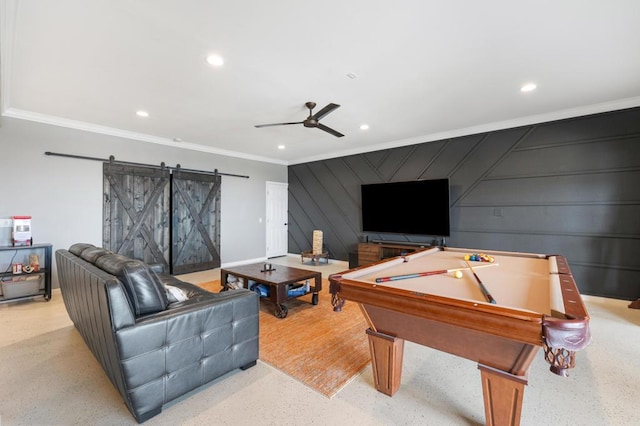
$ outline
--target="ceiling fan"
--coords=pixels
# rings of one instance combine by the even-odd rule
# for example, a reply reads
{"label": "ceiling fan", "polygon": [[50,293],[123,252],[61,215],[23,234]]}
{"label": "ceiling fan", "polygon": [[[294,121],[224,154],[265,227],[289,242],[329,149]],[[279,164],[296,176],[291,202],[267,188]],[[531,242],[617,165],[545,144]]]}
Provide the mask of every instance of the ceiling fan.
{"label": "ceiling fan", "polygon": [[320,123],[319,122],[320,119],[336,109],[340,107],[340,105],[332,103],[328,104],[317,113],[313,114],[313,110],[316,106],[316,102],[306,102],[305,105],[309,110],[309,116],[304,121],[296,122],[275,123],[269,124],[255,125],[256,128],[285,125],[302,124],[306,127],[313,128],[317,128],[338,137],[343,137],[343,134]]}

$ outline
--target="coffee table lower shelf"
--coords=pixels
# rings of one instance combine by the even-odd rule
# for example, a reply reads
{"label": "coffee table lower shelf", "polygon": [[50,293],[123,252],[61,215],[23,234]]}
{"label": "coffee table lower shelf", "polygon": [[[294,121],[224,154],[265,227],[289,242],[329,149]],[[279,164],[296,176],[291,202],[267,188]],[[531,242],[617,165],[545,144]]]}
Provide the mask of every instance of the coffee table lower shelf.
{"label": "coffee table lower shelf", "polygon": [[[237,267],[221,269],[221,277],[222,291],[226,291],[232,288],[227,281],[230,275],[244,279],[243,287],[247,288],[248,282],[253,281],[257,284],[251,288],[257,292],[261,298],[270,300],[275,306],[274,315],[278,318],[283,319],[288,315],[288,309],[283,302],[312,293],[311,305],[317,305],[319,299],[318,294],[322,289],[322,281],[320,272],[313,271],[277,265],[271,270],[264,270],[264,264],[251,264]],[[312,279],[314,284],[308,283],[308,290],[300,291],[298,285],[305,285]],[[259,285],[267,286],[268,291],[264,291]],[[298,287],[298,291],[290,291],[292,287]]]}
{"label": "coffee table lower shelf", "polygon": [[[277,318],[284,319],[288,314],[288,307],[282,303],[273,302],[270,296],[273,291],[278,291],[278,286],[270,285],[266,294],[259,290],[255,290],[259,295],[261,299],[269,300],[275,304],[274,314]],[[296,291],[284,290],[286,295],[284,301],[295,299],[304,296],[308,294],[312,294],[311,305],[317,305],[319,300],[318,293],[312,285],[308,291],[302,292]],[[276,300],[282,297],[276,296]]]}

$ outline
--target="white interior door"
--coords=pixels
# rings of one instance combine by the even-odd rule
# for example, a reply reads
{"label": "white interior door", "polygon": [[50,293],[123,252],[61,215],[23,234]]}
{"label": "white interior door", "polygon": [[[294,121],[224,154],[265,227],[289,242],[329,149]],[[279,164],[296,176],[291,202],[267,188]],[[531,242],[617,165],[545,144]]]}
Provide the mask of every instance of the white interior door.
{"label": "white interior door", "polygon": [[266,182],[266,243],[267,245],[266,250],[267,258],[287,255],[288,249],[288,183]]}

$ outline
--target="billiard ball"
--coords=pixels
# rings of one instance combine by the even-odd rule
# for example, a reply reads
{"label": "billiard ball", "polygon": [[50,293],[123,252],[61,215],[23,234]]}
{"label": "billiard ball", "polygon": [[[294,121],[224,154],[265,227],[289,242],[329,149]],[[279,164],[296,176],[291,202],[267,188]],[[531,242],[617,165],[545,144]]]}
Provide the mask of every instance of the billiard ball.
{"label": "billiard ball", "polygon": [[458,270],[456,271],[454,271],[453,275],[454,277],[460,279],[458,278],[462,278],[463,274],[462,275],[462,271]]}

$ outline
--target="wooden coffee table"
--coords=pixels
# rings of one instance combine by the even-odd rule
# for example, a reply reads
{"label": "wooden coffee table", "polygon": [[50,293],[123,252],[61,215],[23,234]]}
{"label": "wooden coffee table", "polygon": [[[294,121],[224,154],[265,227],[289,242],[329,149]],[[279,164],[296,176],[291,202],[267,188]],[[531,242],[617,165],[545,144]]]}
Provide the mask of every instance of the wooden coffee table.
{"label": "wooden coffee table", "polygon": [[[312,293],[312,305],[318,305],[318,292],[322,290],[322,280],[320,272],[289,267],[278,265],[273,265],[273,269],[269,271],[264,270],[265,263],[258,263],[241,266],[221,269],[221,278],[222,292],[230,289],[227,283],[228,276],[231,275],[244,279],[244,286],[247,287],[249,280],[269,286],[269,295],[265,297],[275,304],[275,310],[274,315],[278,318],[286,318],[288,311],[287,307],[283,303],[288,300]],[[297,292],[291,296],[289,294],[290,287],[295,284],[303,282],[313,279],[313,283],[310,283],[309,290],[303,293]]]}

